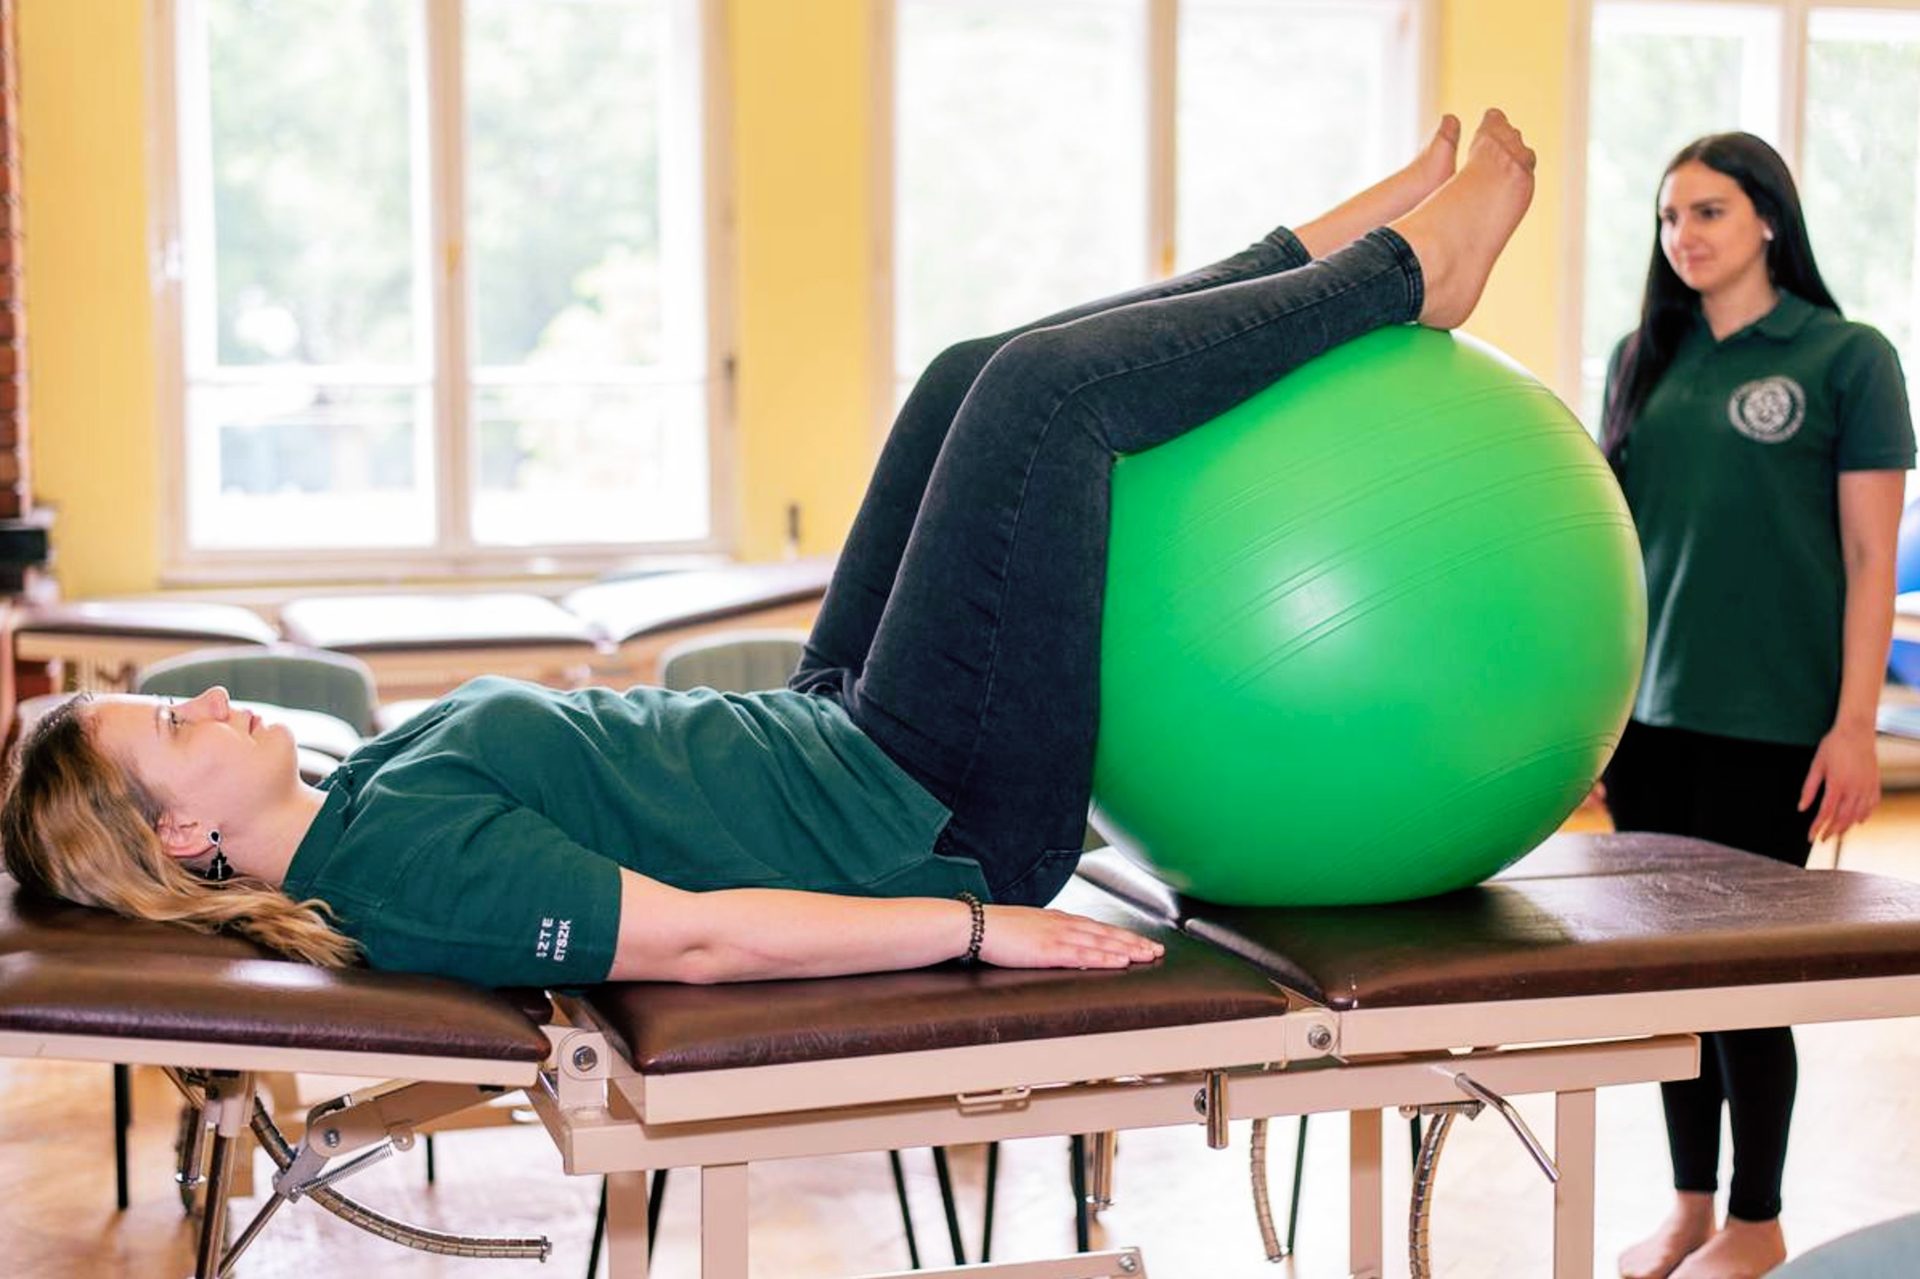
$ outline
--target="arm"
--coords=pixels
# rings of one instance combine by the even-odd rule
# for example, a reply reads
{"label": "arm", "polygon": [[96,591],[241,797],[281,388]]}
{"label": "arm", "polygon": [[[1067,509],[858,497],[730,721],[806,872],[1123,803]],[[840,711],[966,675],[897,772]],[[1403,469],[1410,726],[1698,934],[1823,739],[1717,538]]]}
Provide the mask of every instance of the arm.
{"label": "arm", "polygon": [[1822,800],[1812,823],[1812,839],[1837,837],[1870,814],[1880,799],[1880,785],[1875,746],[1875,722],[1890,643],[1894,607],[1896,546],[1903,499],[1904,473],[1892,470],[1842,471],[1838,484],[1841,543],[1846,577],[1841,688],[1835,722],[1819,747],[1800,796],[1799,809],[1806,812],[1818,794]]}
{"label": "arm", "polygon": [[[972,915],[962,902],[930,898],[874,899],[772,889],[736,889],[689,893],[623,868],[617,949],[609,980],[661,980],[700,983],[825,976],[917,968],[966,954]],[[1164,948],[1124,930],[1061,912],[1020,907],[988,906],[981,958],[991,964],[1013,967],[1117,968],[1158,958]]]}

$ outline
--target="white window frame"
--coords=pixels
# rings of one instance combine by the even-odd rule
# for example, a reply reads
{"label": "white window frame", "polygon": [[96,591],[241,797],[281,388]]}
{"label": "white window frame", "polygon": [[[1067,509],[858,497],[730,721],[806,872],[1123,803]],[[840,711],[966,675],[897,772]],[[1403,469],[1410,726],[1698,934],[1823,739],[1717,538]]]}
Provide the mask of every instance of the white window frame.
{"label": "white window frame", "polygon": [[[875,73],[872,85],[873,154],[869,198],[874,235],[871,303],[872,401],[878,408],[873,426],[876,439],[885,439],[896,405],[896,288],[895,271],[897,67],[897,0],[875,0]],[[1146,238],[1141,247],[1144,280],[1165,278],[1173,273],[1178,244],[1178,160],[1177,133],[1179,0],[1138,0],[1146,13],[1146,35],[1142,73],[1146,80]],[[1411,97],[1421,121],[1437,118],[1439,111],[1439,0],[1408,0],[1418,81]],[[1301,10],[1338,7],[1339,0],[1299,0]]]}
{"label": "white window frame", "polygon": [[180,30],[184,0],[149,0],[152,38],[149,259],[155,319],[161,585],[537,577],[582,578],[638,563],[725,554],[736,543],[736,330],[732,306],[734,200],[725,0],[695,0],[700,51],[699,126],[710,534],[700,541],[495,547],[474,542],[470,526],[476,473],[468,411],[471,388],[467,349],[470,278],[464,268],[464,157],[441,140],[463,137],[464,111],[461,82],[463,0],[411,0],[423,27],[428,201],[421,214],[429,222],[431,276],[416,285],[431,290],[432,445],[436,516],[435,542],[429,547],[221,550],[191,547],[187,536],[186,313],[187,228],[180,90],[183,71]]}
{"label": "white window frame", "polygon": [[[1567,281],[1560,320],[1559,383],[1570,402],[1576,402],[1584,382],[1583,353],[1587,170],[1587,145],[1591,122],[1592,34],[1595,0],[1574,0],[1573,27],[1574,51],[1569,82],[1568,112],[1570,149],[1566,198],[1569,214],[1562,250],[1562,278]],[[1705,8],[1717,5],[1776,11],[1780,19],[1778,149],[1798,182],[1803,166],[1802,122],[1806,101],[1806,68],[1810,13],[1819,8],[1920,12],[1920,0],[1739,0],[1605,0],[1609,4],[1658,6],[1675,2]]]}

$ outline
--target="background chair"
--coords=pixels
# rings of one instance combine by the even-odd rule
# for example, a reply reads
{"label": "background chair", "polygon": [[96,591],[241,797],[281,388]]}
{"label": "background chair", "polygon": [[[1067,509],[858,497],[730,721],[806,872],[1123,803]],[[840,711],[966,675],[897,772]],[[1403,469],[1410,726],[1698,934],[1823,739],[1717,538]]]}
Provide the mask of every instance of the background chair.
{"label": "background chair", "polygon": [[722,691],[749,692],[783,688],[798,666],[804,651],[805,632],[794,630],[753,630],[723,632],[684,640],[661,652],[659,674],[661,686],[678,692],[704,686]]}
{"label": "background chair", "polygon": [[135,684],[136,692],[159,696],[192,697],[215,685],[224,686],[233,699],[331,715],[344,722],[363,738],[375,731],[376,688],[370,668],[360,659],[341,653],[277,643],[269,645],[202,649],[159,661],[143,669]]}

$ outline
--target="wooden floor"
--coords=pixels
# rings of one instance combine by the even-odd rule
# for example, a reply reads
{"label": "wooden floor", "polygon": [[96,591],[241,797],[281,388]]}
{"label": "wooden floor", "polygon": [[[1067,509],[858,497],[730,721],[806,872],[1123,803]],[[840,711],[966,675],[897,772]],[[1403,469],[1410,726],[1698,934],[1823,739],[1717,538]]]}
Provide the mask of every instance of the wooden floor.
{"label": "wooden floor", "polygon": [[[0,1275],[61,1279],[186,1275],[191,1269],[190,1229],[170,1180],[175,1095],[156,1073],[136,1075],[133,1208],[113,1210],[109,1076],[106,1068],[0,1061]],[[551,1262],[450,1261],[408,1252],[349,1229],[308,1203],[283,1212],[235,1272],[244,1279],[317,1274],[446,1279],[456,1276],[583,1275],[597,1182],[565,1177],[543,1133],[506,1128],[446,1134],[438,1140],[438,1184],[428,1187],[418,1147],[342,1184],[342,1191],[414,1223],[475,1233],[548,1234],[555,1246]],[[1230,1150],[1209,1152],[1198,1127],[1122,1135],[1115,1202],[1099,1226],[1104,1240],[1143,1246],[1151,1276],[1216,1279],[1261,1275],[1322,1279],[1343,1275],[1345,1122],[1323,1117],[1312,1125],[1298,1257],[1277,1267],[1263,1260],[1248,1188],[1249,1128],[1236,1124]],[[1796,1249],[1920,1205],[1920,1028],[1907,1021],[1802,1029],[1802,1096],[1788,1169],[1785,1224]],[[754,1276],[787,1279],[905,1269],[908,1260],[884,1155],[762,1165],[753,1172]],[[1486,1117],[1457,1127],[1444,1155],[1432,1241],[1435,1274],[1455,1278],[1546,1274],[1551,1193],[1505,1128]],[[1601,1096],[1597,1274],[1611,1275],[1611,1257],[1664,1208],[1668,1172],[1655,1089],[1620,1089]],[[1072,1247],[1065,1141],[1015,1142],[1003,1153],[994,1258],[1038,1257]],[[1848,867],[1920,879],[1920,794],[1898,794],[1846,844]],[[693,1274],[697,1177],[678,1172],[669,1184],[656,1277]],[[929,1156],[917,1150],[906,1157],[923,1255],[933,1264],[950,1263]],[[955,1152],[969,1239],[977,1239],[982,1163],[979,1150]],[[1283,1229],[1295,1122],[1272,1125],[1274,1200]],[[1531,1097],[1520,1106],[1539,1132],[1551,1136],[1550,1103]],[[1389,1216],[1390,1275],[1405,1273],[1400,1220]],[[1406,1160],[1389,1159],[1390,1182],[1406,1183]],[[1405,1140],[1402,1124],[1389,1120],[1390,1151]],[[243,1220],[258,1201],[235,1203]]]}

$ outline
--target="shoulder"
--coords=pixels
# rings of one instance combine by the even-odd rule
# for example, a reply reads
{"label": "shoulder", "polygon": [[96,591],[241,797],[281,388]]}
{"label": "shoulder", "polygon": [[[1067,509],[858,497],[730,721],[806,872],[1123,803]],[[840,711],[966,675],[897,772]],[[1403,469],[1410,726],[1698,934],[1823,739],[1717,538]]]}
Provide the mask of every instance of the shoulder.
{"label": "shoulder", "polygon": [[1877,329],[1864,323],[1842,320],[1843,333],[1842,348],[1848,358],[1858,363],[1879,366],[1896,372],[1900,366],[1899,354],[1893,343]]}
{"label": "shoulder", "polygon": [[1834,311],[1816,307],[1795,339],[1794,346],[1808,356],[1830,364],[1836,372],[1849,373],[1878,369],[1898,371],[1899,357],[1896,348],[1878,329],[1867,323],[1846,319]]}

